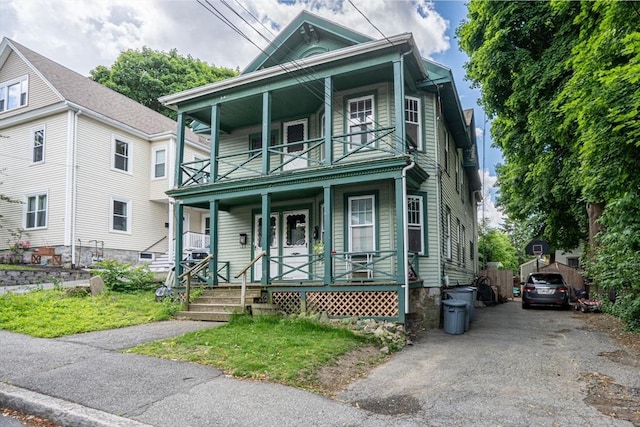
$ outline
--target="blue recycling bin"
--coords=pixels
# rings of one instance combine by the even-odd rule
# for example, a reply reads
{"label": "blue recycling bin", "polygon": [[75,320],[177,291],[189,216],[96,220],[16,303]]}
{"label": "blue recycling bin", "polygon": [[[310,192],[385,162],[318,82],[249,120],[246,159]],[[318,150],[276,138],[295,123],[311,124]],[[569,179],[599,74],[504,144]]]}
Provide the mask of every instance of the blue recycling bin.
{"label": "blue recycling bin", "polygon": [[450,334],[463,334],[465,331],[467,312],[467,302],[463,300],[448,299],[442,301],[444,314],[444,332]]}

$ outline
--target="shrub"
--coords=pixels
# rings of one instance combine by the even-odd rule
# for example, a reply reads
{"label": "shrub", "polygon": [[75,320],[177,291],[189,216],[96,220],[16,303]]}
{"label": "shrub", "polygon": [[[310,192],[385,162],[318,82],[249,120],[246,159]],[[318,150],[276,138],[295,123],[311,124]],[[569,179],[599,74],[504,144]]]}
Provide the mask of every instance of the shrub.
{"label": "shrub", "polygon": [[131,264],[122,264],[115,260],[104,260],[95,264],[101,269],[94,272],[104,280],[105,285],[110,291],[119,292],[136,292],[140,290],[151,289],[154,285],[154,276],[147,266],[143,265],[132,267]]}

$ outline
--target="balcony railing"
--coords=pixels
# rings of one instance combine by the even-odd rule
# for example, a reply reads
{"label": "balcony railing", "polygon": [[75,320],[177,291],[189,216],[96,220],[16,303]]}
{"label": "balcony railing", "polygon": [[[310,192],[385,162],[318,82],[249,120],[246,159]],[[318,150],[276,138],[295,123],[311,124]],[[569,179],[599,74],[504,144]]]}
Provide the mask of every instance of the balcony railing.
{"label": "balcony railing", "polygon": [[[325,141],[324,137],[315,138],[294,142],[303,149],[294,152],[290,151],[292,143],[272,145],[268,148],[270,155],[270,162],[266,174],[262,168],[262,149],[253,149],[221,154],[216,158],[218,169],[218,176],[216,182],[235,179],[275,174],[286,172],[299,168],[300,161],[304,164],[304,168],[339,165],[360,160],[394,156],[401,153],[396,150],[395,127],[380,127],[374,129],[332,136],[332,154],[330,159],[326,159]],[[198,160],[182,163],[181,167],[182,175],[182,186],[198,185],[212,182],[210,160]]]}

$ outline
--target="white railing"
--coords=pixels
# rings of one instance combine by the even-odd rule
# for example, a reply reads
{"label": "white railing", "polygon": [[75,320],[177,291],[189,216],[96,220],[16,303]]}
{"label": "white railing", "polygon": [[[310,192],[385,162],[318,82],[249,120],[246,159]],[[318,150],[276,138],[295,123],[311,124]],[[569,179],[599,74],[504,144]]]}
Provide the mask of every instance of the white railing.
{"label": "white railing", "polygon": [[183,235],[183,246],[184,250],[197,249],[209,248],[210,236],[206,234],[202,233],[190,232],[184,232]]}

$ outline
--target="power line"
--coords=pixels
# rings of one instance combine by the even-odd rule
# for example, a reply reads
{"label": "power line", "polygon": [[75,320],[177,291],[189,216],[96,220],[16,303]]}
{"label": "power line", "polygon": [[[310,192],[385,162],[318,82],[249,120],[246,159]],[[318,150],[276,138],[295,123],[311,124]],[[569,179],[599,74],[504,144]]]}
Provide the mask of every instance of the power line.
{"label": "power line", "polygon": [[[324,93],[308,84],[319,80],[313,73],[313,69],[309,67],[303,67],[297,60],[286,53],[285,56],[293,65],[296,70],[303,72],[307,74],[307,80],[295,75],[280,63],[276,64],[278,66],[302,85],[314,96],[320,101],[324,101]],[[201,0],[197,0],[199,4],[248,41],[260,51],[266,55],[269,53],[254,42],[238,27],[234,24],[219,10],[208,0],[205,0],[206,6]],[[270,44],[268,46],[275,47],[274,42],[270,40],[236,11],[233,8],[227,1],[222,0],[222,3],[259,35],[262,38]],[[354,8],[388,41],[391,46],[395,45],[354,5]],[[388,141],[381,140],[391,151],[397,154],[405,154],[405,151],[400,151]],[[248,14],[265,28],[269,33],[273,35],[270,30],[243,6],[236,0],[235,0]],[[396,131],[391,138],[397,142],[404,143],[404,139]],[[437,168],[439,163],[425,155],[424,157],[428,163],[432,163]],[[344,119],[351,120],[339,109],[334,112],[341,116]],[[380,128],[380,123],[376,122],[375,118],[372,118],[371,123]],[[283,48],[289,50],[289,53],[293,53],[289,48],[283,45]]]}

